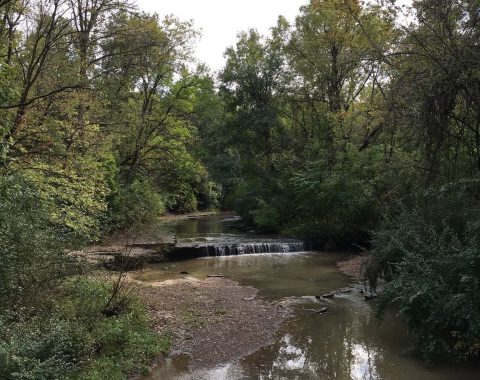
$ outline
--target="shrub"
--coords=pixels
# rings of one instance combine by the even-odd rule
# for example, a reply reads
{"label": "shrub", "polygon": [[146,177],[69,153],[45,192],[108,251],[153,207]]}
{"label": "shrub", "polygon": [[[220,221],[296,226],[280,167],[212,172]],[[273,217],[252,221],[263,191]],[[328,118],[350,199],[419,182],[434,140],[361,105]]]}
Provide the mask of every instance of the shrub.
{"label": "shrub", "polygon": [[88,336],[70,321],[63,321],[54,316],[49,317],[45,315],[31,318],[25,318],[19,323],[12,323],[2,331],[2,337],[0,345],[0,361],[3,371],[1,379],[17,379],[28,380],[65,378],[67,374],[79,371],[91,353],[88,349]]}
{"label": "shrub", "polygon": [[37,309],[34,314],[16,312],[0,319],[0,369],[0,378],[8,380],[13,379],[29,380],[66,378],[77,379],[121,379],[132,373],[144,372],[153,356],[169,349],[169,338],[159,336],[151,330],[145,309],[137,299],[123,295],[117,300],[122,306],[115,315],[105,315],[104,310],[112,291],[110,283],[99,279],[80,277],[75,277],[66,281],[54,291],[58,297],[48,302],[48,312]]}
{"label": "shrub", "polygon": [[419,196],[415,208],[405,207],[396,215],[386,219],[374,235],[373,246],[373,254],[366,272],[372,287],[376,286],[378,276],[383,276],[387,282],[379,298],[378,307],[379,316],[390,304],[397,308],[400,314],[416,337],[416,349],[426,361],[449,357],[459,362],[480,355],[480,232],[478,198],[479,180],[469,180],[456,182],[428,192]]}
{"label": "shrub", "polygon": [[203,177],[199,187],[197,196],[198,200],[198,209],[203,210],[209,210],[218,208],[220,205],[220,199],[222,195],[222,189],[221,185],[209,180],[208,177]]}
{"label": "shrub", "polygon": [[283,189],[281,191],[280,181],[270,176],[266,176],[261,178],[252,176],[251,178],[245,179],[242,183],[238,184],[231,201],[245,224],[253,224],[259,231],[266,232],[280,232],[285,225],[289,207],[285,201],[285,193]]}
{"label": "shrub", "polygon": [[279,211],[272,202],[268,202],[260,198],[256,198],[257,204],[255,209],[250,211],[254,223],[260,230],[270,232],[278,232],[279,228],[280,228],[281,218]]}
{"label": "shrub", "polygon": [[[168,348],[168,339],[162,340],[150,329],[146,311],[138,300],[120,292],[114,300],[116,306],[106,311],[112,294],[112,283],[81,275],[84,266],[66,251],[74,246],[76,234],[68,227],[58,224],[53,217],[56,201],[43,197],[32,180],[18,176],[5,176],[0,179],[0,378],[8,380],[27,380],[72,378],[85,379],[124,378],[131,372],[142,371],[153,355]],[[160,210],[161,200],[150,188],[139,183],[133,183],[129,198],[136,207],[129,220],[144,212],[150,215]]]}
{"label": "shrub", "polygon": [[260,230],[270,232],[284,232],[314,241],[319,244],[332,248],[353,243],[365,243],[369,238],[369,231],[379,220],[380,195],[386,191],[379,183],[373,162],[380,167],[383,158],[376,151],[363,156],[359,155],[358,148],[345,153],[341,160],[330,171],[323,155],[316,153],[311,153],[323,157],[305,164],[297,163],[297,168],[285,157],[278,158],[278,170],[274,173],[263,171],[251,173],[237,184],[235,191],[230,197],[229,202],[242,217],[243,222],[252,224]]}
{"label": "shrub", "polygon": [[[120,379],[133,372],[144,372],[151,359],[158,353],[168,351],[170,342],[167,336],[161,337],[151,330],[146,309],[138,299],[127,292],[120,293],[119,297],[114,301],[117,306],[113,315],[105,315],[105,309],[112,292],[111,283],[96,279],[88,279],[81,277],[69,280],[64,286],[65,298],[59,307],[58,311],[62,317],[84,327],[88,337],[89,349],[95,350],[89,361],[77,377],[81,379],[92,379],[105,378]],[[96,374],[103,374],[97,378]]]}
{"label": "shrub", "polygon": [[188,213],[193,212],[197,210],[197,199],[194,192],[193,188],[188,184],[179,184],[175,192],[168,195],[168,209],[175,213]]}

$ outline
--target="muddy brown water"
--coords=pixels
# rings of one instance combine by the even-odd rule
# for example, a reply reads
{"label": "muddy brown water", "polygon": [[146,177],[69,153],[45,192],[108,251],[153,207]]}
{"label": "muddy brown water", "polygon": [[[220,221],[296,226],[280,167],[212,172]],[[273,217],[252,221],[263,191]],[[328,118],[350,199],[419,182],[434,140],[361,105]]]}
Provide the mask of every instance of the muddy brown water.
{"label": "muddy brown water", "polygon": [[[263,254],[203,258],[160,265],[152,265],[134,275],[139,280],[149,282],[183,277],[182,271],[201,279],[212,274],[221,274],[242,284],[253,286],[259,290],[259,296],[271,302],[281,302],[295,309],[294,316],[285,322],[277,333],[274,343],[236,362],[192,372],[188,368],[188,356],[170,357],[165,364],[143,380],[208,379],[271,379],[408,380],[480,380],[480,367],[444,365],[430,370],[408,353],[411,339],[403,326],[394,315],[389,315],[380,323],[374,315],[371,304],[365,300],[360,292],[361,285],[351,280],[337,269],[336,262],[350,256],[350,253],[316,252],[299,252],[297,253]],[[173,227],[179,240],[203,241],[207,240],[222,241],[222,239],[256,240],[260,237],[238,232],[228,226],[233,218],[215,215],[203,218],[176,221]],[[319,299],[314,296],[343,289],[332,299]],[[321,314],[315,311],[327,306],[328,312]]]}

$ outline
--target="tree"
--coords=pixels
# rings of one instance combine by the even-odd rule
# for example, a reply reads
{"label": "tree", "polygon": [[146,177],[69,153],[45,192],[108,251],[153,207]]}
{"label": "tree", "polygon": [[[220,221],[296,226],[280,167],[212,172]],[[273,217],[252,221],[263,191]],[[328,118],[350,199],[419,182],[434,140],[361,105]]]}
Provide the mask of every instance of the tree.
{"label": "tree", "polygon": [[231,125],[239,134],[234,139],[243,139],[242,144],[245,159],[249,161],[253,158],[257,160],[264,160],[260,164],[269,167],[274,170],[273,156],[274,150],[272,139],[273,130],[279,126],[277,103],[276,99],[281,92],[281,77],[283,73],[283,57],[272,39],[262,40],[261,36],[253,29],[248,32],[240,34],[236,47],[227,49],[225,54],[227,58],[226,66],[220,76],[222,82],[221,89],[229,111],[235,111],[235,117],[230,121]]}
{"label": "tree", "polygon": [[405,37],[402,43],[402,50],[395,61],[391,88],[402,111],[401,122],[405,129],[423,149],[427,183],[441,181],[445,178],[454,179],[480,170],[479,154],[480,150],[480,113],[479,102],[480,98],[478,75],[479,70],[478,39],[479,34],[478,21],[478,6],[475,2],[451,0],[442,2],[422,1],[414,2],[419,24],[404,28]]}
{"label": "tree", "polygon": [[[322,131],[327,157],[327,169],[330,171],[336,160],[335,134],[347,142],[354,131],[350,117],[359,104],[358,100],[370,87],[370,83],[378,83],[383,74],[380,58],[387,50],[392,37],[392,28],[391,15],[377,7],[362,7],[357,0],[314,0],[308,5],[301,8],[301,14],[297,17],[294,29],[285,48],[289,58],[289,63],[298,79],[294,90],[297,95],[296,106],[302,113],[303,125],[306,116],[314,124],[328,126]],[[329,110],[331,123],[321,123],[324,112]],[[341,150],[345,150],[345,142],[339,146]]]}
{"label": "tree", "polygon": [[[49,54],[64,42],[70,26],[68,19],[64,17],[67,12],[62,8],[63,0],[45,0],[36,3],[36,12],[26,14],[23,24],[25,28],[23,35],[24,42],[28,49],[24,50],[20,48],[13,53],[7,53],[7,59],[14,67],[20,77],[20,85],[17,90],[18,95],[12,103],[2,104],[0,108],[5,111],[5,120],[12,120],[6,123],[3,139],[6,143],[14,144],[16,131],[24,124],[28,107],[35,102],[60,92],[77,87],[77,84],[65,84],[45,93],[39,93],[32,96],[32,91],[35,85],[44,69]],[[12,42],[9,42],[9,50],[13,49]],[[16,62],[11,62],[13,55],[15,54]],[[8,34],[15,33],[11,29]]]}

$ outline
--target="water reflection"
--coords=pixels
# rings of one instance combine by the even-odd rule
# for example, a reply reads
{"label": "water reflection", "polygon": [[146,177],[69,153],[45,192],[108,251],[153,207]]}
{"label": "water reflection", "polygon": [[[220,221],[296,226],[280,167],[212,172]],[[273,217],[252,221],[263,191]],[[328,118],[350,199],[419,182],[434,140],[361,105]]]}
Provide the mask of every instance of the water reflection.
{"label": "water reflection", "polygon": [[276,369],[281,368],[289,370],[300,370],[305,368],[306,358],[305,352],[299,347],[292,344],[292,339],[291,335],[287,334],[282,338],[281,343],[281,347],[279,351],[279,355],[277,359],[273,362],[273,368]]}
{"label": "water reflection", "polygon": [[189,238],[207,235],[212,236],[229,232],[236,231],[231,225],[238,220],[238,218],[226,213],[221,214],[213,215],[206,217],[199,217],[183,220],[179,223],[175,224],[174,229],[177,236],[182,238],[185,237]]}
{"label": "water reflection", "polygon": [[371,352],[368,349],[368,348],[359,344],[355,344],[352,348],[353,361],[350,370],[350,377],[354,380],[379,379],[376,367],[376,355],[375,351]]}
{"label": "water reflection", "polygon": [[309,310],[317,306],[312,302],[308,305],[298,305],[295,317],[283,326],[275,343],[243,359],[239,365],[244,378],[253,379],[327,379],[350,380],[437,380],[479,379],[479,368],[446,367],[429,370],[420,362],[408,355],[409,339],[405,330],[392,315],[387,316],[385,322],[379,325],[368,303],[364,301],[359,293],[352,292],[352,294],[342,295],[329,304],[329,312],[323,316]]}

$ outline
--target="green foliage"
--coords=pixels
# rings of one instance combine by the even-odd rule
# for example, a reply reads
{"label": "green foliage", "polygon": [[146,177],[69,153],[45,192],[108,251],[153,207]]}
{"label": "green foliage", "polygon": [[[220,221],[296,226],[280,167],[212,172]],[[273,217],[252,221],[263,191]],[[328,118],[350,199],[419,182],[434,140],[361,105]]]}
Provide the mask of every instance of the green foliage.
{"label": "green foliage", "polygon": [[[116,199],[121,202],[128,193],[136,193],[128,187],[136,187],[135,182],[150,183],[152,191],[162,194],[166,209],[175,212],[189,212],[197,210],[200,195],[204,207],[209,207],[215,203],[204,181],[208,176],[199,157],[201,153],[193,147],[198,132],[202,133],[211,111],[202,105],[201,88],[208,88],[209,78],[203,67],[190,71],[185,66],[191,58],[190,44],[197,34],[190,24],[171,17],[161,20],[155,15],[132,15],[122,11],[107,25],[112,38],[106,40],[102,46],[108,57],[102,63],[105,70],[113,74],[105,79],[107,91],[109,115],[113,115],[123,132],[114,143],[118,158],[120,179],[125,188]],[[111,210],[120,210],[119,219],[126,214],[116,204]],[[132,220],[139,218],[131,214]]]}
{"label": "green foliage", "polygon": [[206,177],[202,177],[199,187],[197,191],[197,205],[200,210],[206,210],[217,209],[220,205],[220,201],[222,194],[222,186]]}
{"label": "green foliage", "polygon": [[0,378],[7,379],[101,378],[94,375],[104,372],[112,378],[124,378],[130,372],[143,371],[153,355],[166,349],[168,344],[151,331],[147,318],[147,313],[138,300],[122,293],[115,300],[117,313],[110,317],[104,312],[112,293],[111,282],[79,276],[85,266],[65,250],[74,246],[76,234],[67,225],[61,226],[55,216],[56,204],[54,198],[44,198],[43,194],[30,179],[16,175],[2,177],[0,183],[0,321]]}
{"label": "green foliage", "polygon": [[55,208],[50,199],[42,199],[36,186],[29,180],[20,176],[0,177],[0,304],[5,308],[27,304],[37,296],[60,280],[64,275],[75,271],[76,263],[64,253],[63,247],[71,243],[68,228],[63,228],[51,220]]}
{"label": "green foliage", "polygon": [[58,319],[52,318],[39,320],[38,318],[30,319],[2,329],[1,333],[0,358],[2,379],[51,379],[64,377],[69,373],[77,372],[84,363],[80,362],[89,353],[85,351],[85,337],[78,331],[76,325]]}
{"label": "green foliage", "polygon": [[266,178],[262,179],[254,177],[244,181],[241,185],[238,185],[233,196],[235,209],[242,216],[242,220],[246,223],[252,223],[260,230],[266,232],[280,232],[282,220],[282,211],[280,197],[275,195],[275,182],[270,180],[272,178]]}
{"label": "green foliage", "polygon": [[[371,42],[360,30],[364,27],[387,32],[391,26],[389,19],[373,8],[362,9],[356,2],[312,2],[303,8],[294,28],[281,18],[269,37],[263,37],[254,31],[241,34],[235,47],[226,50],[227,63],[220,77],[222,81],[220,89],[229,113],[224,126],[218,129],[225,136],[217,142],[218,157],[223,157],[223,170],[222,184],[229,193],[227,199],[247,222],[262,230],[279,232],[286,231],[332,246],[342,243],[360,242],[368,238],[368,231],[378,219],[378,199],[384,191],[376,188],[377,177],[367,168],[370,153],[354,154],[363,139],[356,126],[370,123],[361,112],[353,109],[357,99],[375,69],[365,59],[373,53]],[[385,153],[374,156],[373,167],[386,162]],[[378,49],[387,46],[387,33],[378,38]],[[224,160],[228,153],[237,155],[240,163]]]}
{"label": "green foliage", "polygon": [[146,311],[137,299],[123,295],[116,302],[122,305],[115,316],[104,315],[104,309],[112,291],[110,283],[102,280],[76,277],[66,281],[57,288],[58,295],[46,303],[51,311],[47,314],[29,314],[18,311],[8,317],[0,319],[0,372],[2,379],[28,380],[65,378],[76,379],[121,379],[132,373],[145,371],[149,362],[156,354],[167,351],[170,345],[168,336],[161,337],[152,331],[146,316]]}
{"label": "green foliage", "polygon": [[12,67],[7,65],[3,65],[0,69],[0,84],[1,82],[0,91],[0,104],[4,104],[10,101],[15,95],[15,88],[14,73]]}
{"label": "green foliage", "polygon": [[271,232],[279,232],[279,226],[278,224],[281,217],[278,208],[260,198],[257,200],[257,204],[255,208],[250,211],[253,219],[253,223],[261,230]]}
{"label": "green foliage", "polygon": [[379,298],[378,311],[381,315],[388,305],[394,305],[416,336],[416,348],[427,361],[442,358],[450,358],[461,361],[480,355],[480,235],[478,199],[480,180],[459,180],[418,198],[415,208],[404,208],[392,218],[387,218],[375,233],[373,254],[367,269],[367,275],[373,288],[377,285],[377,278],[381,273],[387,282]]}
{"label": "green foliage", "polygon": [[314,165],[304,173],[297,175],[292,182],[293,192],[297,206],[296,214],[302,217],[295,220],[297,224],[292,228],[299,233],[323,243],[327,243],[331,247],[339,243],[361,242],[366,240],[368,230],[373,227],[378,218],[376,201],[372,187],[363,177],[358,177],[350,170],[337,170],[330,175],[326,175]]}
{"label": "green foliage", "polygon": [[[99,238],[101,231],[100,221],[106,216],[107,206],[107,197],[109,193],[105,163],[91,157],[87,157],[78,160],[69,167],[65,165],[55,167],[53,164],[47,165],[39,162],[33,170],[25,170],[24,174],[37,187],[40,199],[47,199],[51,202],[50,217],[52,222],[64,229],[70,235],[79,241],[88,242]],[[48,174],[41,174],[44,168]]]}
{"label": "green foliage", "polygon": [[144,372],[154,356],[161,352],[168,352],[170,341],[168,336],[159,336],[151,329],[147,315],[147,310],[139,300],[127,293],[121,293],[115,301],[117,305],[116,314],[112,316],[106,316],[104,311],[112,291],[110,283],[100,280],[80,278],[76,278],[67,282],[64,286],[64,297],[58,311],[62,317],[84,328],[88,343],[86,349],[94,350],[94,355],[89,356],[90,361],[75,378],[84,379],[96,379],[99,374],[104,374],[105,378],[122,378],[131,373]]}
{"label": "green foliage", "polygon": [[146,180],[135,180],[132,184],[125,187],[121,187],[111,202],[112,223],[117,228],[123,228],[138,223],[148,222],[161,215],[165,212],[165,204],[163,199],[154,187]]}

